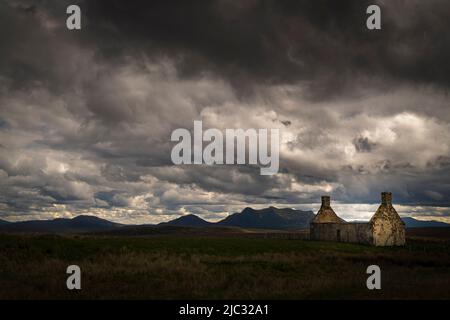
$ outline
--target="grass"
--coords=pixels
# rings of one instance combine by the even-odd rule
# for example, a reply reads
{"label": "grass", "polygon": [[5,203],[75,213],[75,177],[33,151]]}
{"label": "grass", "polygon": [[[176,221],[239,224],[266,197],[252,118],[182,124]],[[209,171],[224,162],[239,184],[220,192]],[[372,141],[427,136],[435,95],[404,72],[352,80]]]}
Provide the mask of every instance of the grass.
{"label": "grass", "polygon": [[[155,237],[69,236],[50,236],[0,235],[0,299],[381,299],[450,299],[450,242],[409,239],[407,246],[399,248],[382,248],[352,244],[280,239],[159,236]],[[71,264],[78,264],[82,270],[82,291],[70,291],[66,289],[66,267]],[[366,267],[372,264],[380,265],[382,272],[382,290],[369,291],[366,287]]]}

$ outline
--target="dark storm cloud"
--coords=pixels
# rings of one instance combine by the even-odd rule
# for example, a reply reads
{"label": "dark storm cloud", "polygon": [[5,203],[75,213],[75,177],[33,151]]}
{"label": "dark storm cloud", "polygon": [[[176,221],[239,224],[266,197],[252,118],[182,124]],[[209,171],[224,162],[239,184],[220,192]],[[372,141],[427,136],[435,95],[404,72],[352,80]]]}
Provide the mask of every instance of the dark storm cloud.
{"label": "dark storm cloud", "polygon": [[293,83],[301,80],[308,82],[311,97],[323,99],[336,93],[348,93],[362,79],[381,77],[384,81],[379,86],[386,88],[393,82],[399,81],[429,83],[447,86],[450,82],[448,59],[450,52],[450,43],[444,30],[450,28],[448,3],[444,1],[375,1],[382,7],[382,31],[370,31],[365,26],[367,16],[364,11],[374,1],[334,1],[328,0],[312,1],[197,1],[193,2],[135,1],[129,3],[114,1],[90,1],[85,4],[91,41],[98,42],[104,56],[116,58],[124,54],[139,55],[141,50],[157,55],[168,54],[178,58],[180,72],[185,76],[194,75],[213,70],[223,75],[238,87],[251,87],[254,81],[261,83]]}
{"label": "dark storm cloud", "polygon": [[359,138],[355,138],[354,143],[357,152],[368,152],[372,151],[372,149],[376,147],[376,144],[372,143],[367,137],[357,137]]}
{"label": "dark storm cloud", "polygon": [[[366,81],[384,91],[398,81],[448,86],[450,82],[448,58],[450,54],[450,42],[444,30],[450,29],[448,4],[444,1],[375,1],[382,9],[382,30],[370,31],[365,26],[367,16],[365,10],[373,1],[265,1],[249,0],[236,2],[225,0],[188,2],[184,1],[146,1],[140,0],[129,2],[118,0],[76,1],[82,7],[85,32],[77,34],[58,30],[49,37],[25,26],[36,24],[37,20],[53,19],[57,23],[63,24],[65,16],[60,14],[71,1],[25,1],[9,6],[3,3],[2,33],[5,43],[14,44],[3,48],[4,73],[14,74],[13,82],[30,79],[52,81],[52,89],[69,85],[67,77],[60,77],[70,65],[47,68],[48,64],[58,59],[53,51],[44,50],[62,37],[68,38],[72,43],[94,49],[100,60],[109,59],[111,63],[122,63],[124,57],[129,55],[138,60],[144,55],[156,58],[167,55],[174,59],[178,72],[183,76],[198,76],[205,72],[215,72],[225,77],[242,93],[251,92],[255,83],[296,83],[303,80],[310,98],[318,99],[355,94]],[[24,56],[19,55],[9,62],[7,56],[13,56],[22,42],[32,42],[38,51],[31,51]],[[70,54],[70,48],[60,46],[66,54]],[[91,99],[94,105],[97,101],[93,90]],[[44,58],[39,65],[33,56]]]}
{"label": "dark storm cloud", "polygon": [[[7,0],[0,3],[0,215],[15,219],[62,216],[90,213],[120,221],[153,222],[189,212],[215,217],[239,210],[249,204],[266,206],[270,203],[313,203],[325,192],[340,201],[350,203],[378,203],[380,191],[392,190],[398,203],[449,206],[450,120],[448,90],[450,41],[448,37],[450,6],[447,1],[374,1],[382,7],[382,31],[367,31],[365,10],[372,1],[131,1]],[[205,128],[279,128],[283,133],[279,175],[259,176],[259,168],[248,166],[173,166],[170,159],[171,148],[170,133],[176,128],[192,129],[193,121],[202,119]],[[77,3],[82,8],[82,31],[68,31],[65,26],[67,5]],[[432,214],[446,216],[448,212],[435,209]]]}

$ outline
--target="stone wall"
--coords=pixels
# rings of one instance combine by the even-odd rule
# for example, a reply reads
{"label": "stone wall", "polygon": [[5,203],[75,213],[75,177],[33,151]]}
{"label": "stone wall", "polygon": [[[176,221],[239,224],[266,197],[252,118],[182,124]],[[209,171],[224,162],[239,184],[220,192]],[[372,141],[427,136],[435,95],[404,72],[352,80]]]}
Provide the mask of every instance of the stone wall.
{"label": "stone wall", "polygon": [[405,244],[405,231],[404,226],[397,223],[384,222],[380,223],[374,223],[374,245],[379,246],[401,246]]}
{"label": "stone wall", "polygon": [[371,219],[371,222],[373,226],[373,231],[374,245],[379,246],[400,246],[405,244],[405,227],[403,222],[398,214],[392,205],[392,194],[388,192],[382,192],[382,203],[374,215]]}
{"label": "stone wall", "polygon": [[346,242],[358,243],[367,244],[372,244],[373,240],[372,225],[369,223],[346,223],[341,233],[341,241]]}
{"label": "stone wall", "polygon": [[338,230],[342,227],[343,223],[312,223],[310,226],[310,239],[313,240],[333,241],[337,241],[337,230]]}
{"label": "stone wall", "polygon": [[353,243],[372,244],[373,242],[372,229],[372,225],[369,223],[316,223],[318,224],[312,223],[310,231],[310,238],[313,240],[334,241],[341,242],[349,242]]}

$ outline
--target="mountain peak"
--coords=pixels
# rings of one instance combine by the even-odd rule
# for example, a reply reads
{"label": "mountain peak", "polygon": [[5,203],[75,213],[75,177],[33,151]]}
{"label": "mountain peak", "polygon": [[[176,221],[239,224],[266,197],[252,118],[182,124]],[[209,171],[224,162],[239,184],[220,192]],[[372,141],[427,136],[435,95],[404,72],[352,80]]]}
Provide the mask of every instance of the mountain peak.
{"label": "mountain peak", "polygon": [[75,217],[70,220],[79,221],[106,221],[110,222],[111,221],[107,220],[94,216],[90,215],[79,215]]}
{"label": "mountain peak", "polygon": [[194,214],[189,214],[187,215],[181,216],[175,219],[171,220],[167,222],[160,223],[160,225],[185,226],[197,226],[195,227],[207,226],[211,225],[211,223],[207,221],[206,221]]}
{"label": "mountain peak", "polygon": [[258,210],[247,207],[239,213],[235,213],[218,222],[217,224],[227,226],[233,226],[245,228],[283,229],[295,229],[308,228],[310,221],[314,218],[314,213],[311,211],[304,211],[287,208],[280,209],[272,206]]}

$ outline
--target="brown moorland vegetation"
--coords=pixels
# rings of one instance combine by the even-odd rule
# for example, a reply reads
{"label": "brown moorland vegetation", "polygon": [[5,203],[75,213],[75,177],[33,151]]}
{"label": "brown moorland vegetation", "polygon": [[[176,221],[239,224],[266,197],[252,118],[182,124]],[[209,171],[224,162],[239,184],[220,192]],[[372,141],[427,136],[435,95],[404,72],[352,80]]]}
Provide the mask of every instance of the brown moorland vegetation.
{"label": "brown moorland vegetation", "polygon": [[[450,299],[450,229],[435,228],[435,230],[409,230],[406,247],[376,247],[353,244],[311,241],[282,236],[264,236],[260,234],[240,236],[196,236],[191,233],[181,236],[159,234],[154,236],[80,235],[22,235],[6,234],[0,235],[0,299],[335,299]],[[80,265],[82,272],[82,290],[69,291],[66,287],[66,267],[71,264]],[[366,267],[372,264],[380,265],[382,272],[382,289],[370,291],[366,287]]]}

